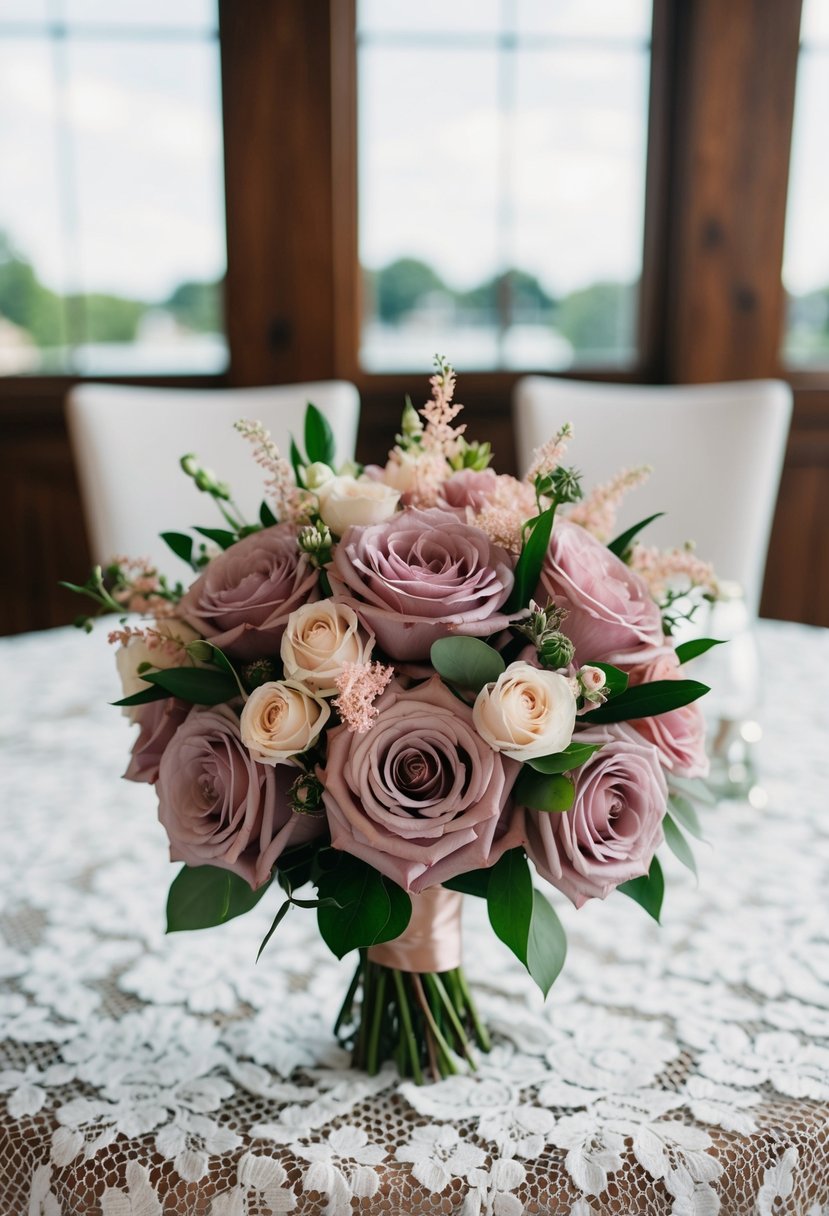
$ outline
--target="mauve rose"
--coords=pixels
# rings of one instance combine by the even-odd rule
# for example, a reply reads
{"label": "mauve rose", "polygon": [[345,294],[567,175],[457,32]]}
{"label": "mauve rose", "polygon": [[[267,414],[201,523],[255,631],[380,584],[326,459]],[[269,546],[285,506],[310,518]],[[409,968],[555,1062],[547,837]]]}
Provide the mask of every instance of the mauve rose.
{"label": "mauve rose", "polygon": [[[642,736],[658,748],[663,766],[678,776],[689,778],[706,777],[709,771],[709,761],[705,750],[706,724],[701,706],[698,701],[683,707],[652,717],[634,720],[630,723]],[[650,664],[637,665],[629,670],[630,686],[648,682],[683,678],[679,662],[674,651],[666,646],[664,653]]]}
{"label": "mauve rose", "polygon": [[281,524],[253,533],[213,558],[203,573],[191,586],[181,601],[179,611],[186,621],[211,642],[233,657],[243,660],[278,654],[282,635],[291,611],[320,597],[317,572],[298,548],[296,528],[289,524]]}
{"label": "mauve rose", "polygon": [[575,772],[575,805],[566,813],[525,812],[526,848],[539,873],[567,896],[578,908],[591,898],[604,898],[621,883],[647,874],[653,855],[663,838],[662,823],[666,808],[667,788],[658,750],[627,724],[592,727],[576,734],[575,742],[601,744],[601,748]]}
{"label": "mauve rose", "polygon": [[471,710],[457,699],[436,676],[408,692],[393,681],[378,703],[380,713],[371,730],[361,736],[339,726],[329,734],[326,768],[319,774],[325,787],[323,796],[334,846],[361,858],[410,892],[418,892],[441,883],[461,873],[493,865],[506,849],[517,846],[523,838],[521,817],[513,818],[509,796],[520,766],[494,752],[475,732]]}
{"label": "mauve rose", "polygon": [[646,661],[658,655],[665,646],[660,611],[642,578],[581,526],[557,519],[541,575],[541,585],[535,597],[543,602],[548,597],[568,611],[562,630],[574,642],[576,663],[604,662],[618,664]]}
{"label": "mauve rose", "polygon": [[323,826],[322,817],[292,812],[286,792],[300,770],[287,766],[265,766],[254,761],[241,741],[238,717],[226,706],[194,708],[173,736],[161,759],[158,784],[159,818],[170,839],[170,859],[193,866],[210,865],[228,869],[245,879],[254,890],[266,882],[274,865],[286,847],[301,844],[319,834]]}
{"label": "mauve rose", "polygon": [[135,707],[132,721],[139,726],[139,731],[132,748],[130,761],[123,778],[136,782],[154,784],[158,778],[160,761],[171,739],[190,711],[192,705],[173,697],[168,697]]}
{"label": "mauve rose", "polygon": [[505,628],[513,618],[500,612],[513,586],[512,563],[506,551],[490,541],[483,531],[463,521],[459,513],[436,508],[422,509],[409,508],[382,524],[348,530],[335,550],[328,572],[334,598],[351,606],[369,630],[375,634],[379,646],[393,659],[404,661],[427,660],[433,641],[451,634],[487,636]]}
{"label": "mauve rose", "polygon": [[499,480],[498,475],[491,469],[477,471],[469,469],[464,469],[453,474],[441,486],[438,505],[458,509],[470,508],[477,513],[494,500]]}

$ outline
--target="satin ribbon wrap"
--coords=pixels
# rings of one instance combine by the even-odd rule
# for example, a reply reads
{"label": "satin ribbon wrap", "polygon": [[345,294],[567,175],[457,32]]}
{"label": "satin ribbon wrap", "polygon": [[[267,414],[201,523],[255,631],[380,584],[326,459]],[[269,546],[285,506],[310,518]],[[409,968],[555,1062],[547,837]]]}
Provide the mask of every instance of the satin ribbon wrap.
{"label": "satin ribbon wrap", "polygon": [[436,973],[454,970],[460,966],[462,953],[461,913],[463,895],[437,886],[411,896],[412,912],[409,924],[401,936],[391,941],[370,947],[368,951],[368,961],[396,970],[414,973]]}

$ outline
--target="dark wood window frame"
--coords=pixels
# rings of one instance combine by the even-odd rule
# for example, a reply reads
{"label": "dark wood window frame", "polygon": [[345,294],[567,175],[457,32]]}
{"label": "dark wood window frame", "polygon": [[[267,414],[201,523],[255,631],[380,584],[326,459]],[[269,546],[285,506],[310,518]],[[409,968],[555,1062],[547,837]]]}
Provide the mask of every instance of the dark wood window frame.
{"label": "dark wood window frame", "polygon": [[[573,376],[664,383],[785,375],[779,357],[784,301],[781,273],[788,170],[800,21],[800,0],[654,1],[649,136],[638,365],[627,369],[579,369]],[[417,377],[367,374],[358,366],[359,278],[357,252],[355,0],[220,0],[228,261],[226,305],[230,366],[226,376],[118,378],[124,382],[221,387],[340,377],[357,382],[363,401],[360,456],[378,458],[397,421],[404,392],[418,392]],[[66,619],[71,606],[53,590],[59,574],[81,574],[86,553],[61,408],[71,378],[0,378],[0,507],[9,526],[0,545],[0,561],[16,572],[16,592],[0,606],[0,632],[35,627]],[[796,393],[795,418],[776,523],[764,607],[769,614],[829,622],[829,372],[788,374]],[[517,373],[465,373],[462,394],[474,409],[479,431],[494,438],[502,467],[513,463],[508,401]]]}

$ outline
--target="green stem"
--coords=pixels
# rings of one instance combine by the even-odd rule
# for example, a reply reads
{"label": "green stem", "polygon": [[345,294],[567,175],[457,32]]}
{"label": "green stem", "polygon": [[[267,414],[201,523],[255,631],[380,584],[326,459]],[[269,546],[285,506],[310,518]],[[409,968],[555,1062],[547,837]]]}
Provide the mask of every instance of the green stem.
{"label": "green stem", "polygon": [[354,999],[361,979],[363,968],[362,958],[358,963],[348,990],[337,1017],[334,1028],[334,1034],[338,1035],[343,1025],[352,1012]]}
{"label": "green stem", "polygon": [[379,1070],[379,1042],[383,1015],[386,1007],[385,1000],[386,977],[387,973],[385,968],[379,967],[377,971],[371,1031],[368,1042],[367,1059],[367,1069],[370,1075],[376,1075]]}
{"label": "green stem", "polygon": [[476,1038],[481,1049],[485,1052],[491,1051],[491,1041],[488,1033],[480,1018],[466,980],[465,974],[461,968],[457,968],[454,973],[475,1032]]}
{"label": "green stem", "polygon": [[417,1084],[423,1084],[423,1075],[420,1062],[420,1055],[412,1024],[411,1013],[406,995],[402,975],[398,970],[392,970],[397,995],[399,1012],[404,1029],[405,1040],[412,1067],[412,1075]]}
{"label": "green stem", "polygon": [[412,982],[419,1004],[436,1043],[439,1053],[442,1058],[442,1065],[441,1070],[444,1075],[457,1073],[457,1068],[452,1057],[451,1047],[443,1035],[436,1021],[425,994],[421,977],[416,974],[412,974]]}
{"label": "green stem", "polygon": [[458,1013],[449,996],[439,974],[431,973],[423,976],[424,983],[438,999],[442,1004],[460,1046],[470,1065],[473,1070],[477,1070],[477,1065],[471,1050],[466,1032],[459,1018]]}

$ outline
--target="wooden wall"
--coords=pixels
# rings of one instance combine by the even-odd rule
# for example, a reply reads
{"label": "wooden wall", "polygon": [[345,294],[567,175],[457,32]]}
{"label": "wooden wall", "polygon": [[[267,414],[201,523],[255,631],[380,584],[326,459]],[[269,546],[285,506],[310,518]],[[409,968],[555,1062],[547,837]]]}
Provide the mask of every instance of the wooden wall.
{"label": "wooden wall", "polygon": [[[784,297],[780,278],[800,9],[800,0],[695,0],[692,5],[656,0],[640,364],[612,378],[671,383],[781,375],[778,355]],[[404,393],[423,394],[426,376],[366,376],[356,364],[360,301],[356,256],[356,147],[353,0],[221,0],[228,246],[227,312],[232,361],[230,374],[212,383],[258,384],[340,376],[357,381],[364,403],[358,454],[366,461],[381,458],[398,421]],[[0,603],[0,634],[70,621],[78,605],[55,586],[59,577],[83,578],[88,560],[76,484],[62,419],[67,380],[0,381],[0,568],[9,573]],[[829,369],[824,377],[793,377],[797,406],[773,534],[763,610],[768,615],[829,625]],[[501,469],[514,467],[508,398],[515,376],[464,374],[462,388],[477,433],[492,439]]]}

